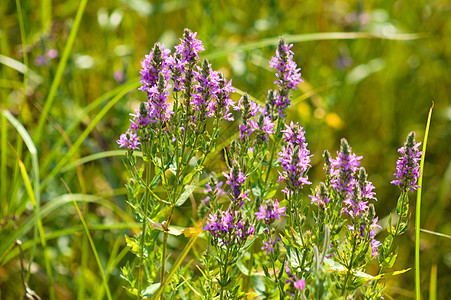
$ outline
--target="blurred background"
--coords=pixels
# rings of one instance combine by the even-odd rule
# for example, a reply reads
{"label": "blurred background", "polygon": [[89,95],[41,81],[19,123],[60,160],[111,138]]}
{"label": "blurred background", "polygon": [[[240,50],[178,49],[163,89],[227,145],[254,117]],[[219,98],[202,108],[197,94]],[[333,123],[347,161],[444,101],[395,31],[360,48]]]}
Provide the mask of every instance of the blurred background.
{"label": "blurred background", "polygon": [[[87,1],[18,0],[3,1],[0,9],[0,108],[7,111],[24,126],[37,149],[37,157],[33,156],[17,129],[3,113],[1,122],[0,299],[19,299],[23,293],[21,262],[30,288],[44,299],[48,298],[49,279],[44,257],[48,259],[58,299],[101,299],[104,294],[101,277],[76,211],[61,178],[65,181],[79,203],[90,229],[115,299],[128,299],[125,283],[120,277],[120,269],[131,256],[127,254],[124,236],[139,230],[127,208],[124,185],[127,175],[115,140],[129,127],[129,115],[145,98],[144,93],[137,91],[140,62],[158,40],[168,48],[177,45],[185,27],[197,32],[205,47],[201,57],[209,59],[214,69],[222,71],[236,88],[264,102],[268,89],[274,88],[274,71],[269,69],[269,60],[274,54],[279,35],[293,42],[294,59],[301,68],[304,81],[293,93],[287,119],[300,122],[305,128],[310,150],[314,154],[310,177],[315,185],[324,178],[322,155],[325,148],[334,153],[338,150],[340,138],[346,137],[356,154],[364,156],[362,163],[375,187],[378,200],[376,208],[382,224],[396,204],[398,189],[391,184],[399,149],[410,131],[417,131],[417,141],[423,140],[428,111],[434,101],[434,106],[425,165],[421,227],[448,237],[423,232],[421,236],[421,286],[424,299],[451,299],[451,239],[450,205],[451,169],[450,159],[451,125],[451,73],[451,2],[442,0],[418,1],[207,1],[157,1],[135,0]],[[414,227],[415,195],[410,195],[412,219],[408,232],[398,240],[399,254],[394,269],[414,268]],[[414,297],[414,270],[387,280],[387,298],[410,299]],[[46,248],[43,252],[35,226],[34,209],[18,161],[22,162],[40,202]],[[193,209],[187,203],[176,212],[176,225],[189,226]],[[206,167],[210,171],[222,172],[225,167],[219,150]],[[170,250],[176,253],[179,241],[173,240]],[[204,198],[200,189],[194,195],[196,202]],[[23,259],[15,242],[22,241]],[[229,136],[226,131],[219,139],[223,143]],[[233,130],[238,124],[223,125]],[[367,272],[377,272],[373,265]]]}

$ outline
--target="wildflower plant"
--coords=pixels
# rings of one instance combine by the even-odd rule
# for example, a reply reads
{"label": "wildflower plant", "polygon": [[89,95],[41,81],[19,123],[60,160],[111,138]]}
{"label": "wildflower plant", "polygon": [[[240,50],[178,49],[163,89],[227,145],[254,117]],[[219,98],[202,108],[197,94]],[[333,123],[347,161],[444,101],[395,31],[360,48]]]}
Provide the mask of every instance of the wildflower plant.
{"label": "wildflower plant", "polygon": [[[298,122],[286,122],[286,111],[290,104],[290,96],[302,80],[300,70],[294,60],[293,46],[280,39],[276,52],[269,65],[276,71],[275,89],[269,90],[263,107],[245,92],[237,102],[232,101],[232,82],[213,69],[210,63],[199,54],[205,49],[196,34],[186,29],[174,52],[157,42],[142,63],[140,89],[148,97],[131,115],[130,126],[118,141],[119,147],[126,149],[125,164],[131,176],[127,182],[128,203],[135,217],[143,226],[136,236],[125,238],[136,259],[122,269],[129,291],[139,299],[153,296],[211,299],[236,299],[260,296],[270,299],[333,299],[359,296],[369,299],[380,299],[385,285],[377,281],[390,275],[383,272],[394,265],[397,253],[393,248],[395,239],[407,229],[409,218],[408,193],[415,190],[419,172],[420,152],[413,133],[409,135],[397,163],[396,179],[391,182],[402,190],[396,208],[396,220],[390,217],[387,237],[382,241],[376,237],[381,228],[374,204],[376,200],[375,188],[364,168],[364,157],[355,154],[347,141],[342,139],[335,158],[327,151],[323,152],[325,179],[313,188],[309,175],[312,154],[308,146],[308,134]],[[199,222],[193,220],[193,227],[183,231],[187,235],[196,235],[205,240],[201,254],[197,254],[198,268],[178,268],[177,259],[168,255],[168,236],[178,237],[182,231],[173,225],[175,210],[189,199],[198,204]],[[236,120],[239,124],[236,137],[224,151],[226,169],[211,173],[205,167],[209,155],[216,147],[222,123]],[[372,262],[380,265],[379,273],[374,275],[365,274],[366,266]],[[193,190],[203,186],[203,196],[194,198]]]}

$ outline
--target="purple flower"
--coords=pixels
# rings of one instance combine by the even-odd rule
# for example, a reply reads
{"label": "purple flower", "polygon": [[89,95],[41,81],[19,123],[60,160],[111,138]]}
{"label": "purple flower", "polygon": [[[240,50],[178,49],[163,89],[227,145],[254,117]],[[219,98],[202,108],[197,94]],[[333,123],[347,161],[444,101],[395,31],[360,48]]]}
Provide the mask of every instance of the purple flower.
{"label": "purple flower", "polygon": [[192,93],[193,101],[196,110],[201,112],[200,113],[201,118],[204,118],[207,111],[208,106],[212,98],[216,96],[219,91],[219,82],[218,84],[219,77],[211,69],[211,67],[206,58],[203,63],[202,69],[198,68],[198,71],[194,72],[194,75],[198,82],[198,84],[194,87],[195,93]]}
{"label": "purple flower", "polygon": [[133,133],[133,132],[129,130],[127,133],[121,135],[119,140],[117,140],[117,144],[118,143],[120,148],[122,148],[124,147],[130,150],[139,150],[139,145],[142,143],[140,143],[136,133]]}
{"label": "purple flower", "polygon": [[38,66],[43,66],[48,64],[48,59],[43,55],[38,55],[35,60],[35,65]]}
{"label": "purple flower", "polygon": [[199,52],[204,50],[204,48],[201,41],[196,38],[197,33],[192,33],[189,29],[185,29],[184,32],[183,38],[180,39],[181,43],[175,47],[176,53],[180,55],[182,62],[193,63],[197,62],[199,59]]}
{"label": "purple flower", "polygon": [[184,74],[185,68],[185,64],[181,59],[181,55],[176,53],[173,55],[168,57],[168,65],[169,69],[171,72],[171,78],[174,84],[174,88],[173,90],[174,92],[178,92],[182,90],[183,88]]}
{"label": "purple flower", "polygon": [[121,83],[125,82],[125,76],[123,71],[119,70],[114,72],[113,77],[116,82]]}
{"label": "purple flower", "polygon": [[287,141],[289,143],[297,145],[302,145],[300,146],[305,147],[304,145],[306,141],[305,137],[305,133],[302,127],[299,126],[299,123],[294,124],[291,120],[290,126],[289,126],[285,124],[286,129],[281,131],[284,133],[283,139]]}
{"label": "purple flower", "polygon": [[353,176],[351,192],[347,194],[347,198],[343,202],[345,206],[343,209],[343,212],[347,213],[353,218],[360,215],[368,210],[368,206],[369,200],[377,200],[375,197],[374,187],[372,183],[368,181],[368,177],[366,172],[364,168],[359,168],[357,172],[351,175]]}
{"label": "purple flower", "polygon": [[354,182],[354,174],[357,170],[360,164],[360,160],[362,159],[362,156],[357,156],[353,153],[351,148],[346,140],[347,139],[342,139],[341,142],[340,150],[337,154],[337,159],[330,159],[331,167],[331,174],[333,177],[331,180],[331,186],[335,188],[344,198],[347,198],[348,194],[352,193],[352,189]]}
{"label": "purple flower", "polygon": [[279,115],[283,115],[285,110],[290,104],[289,97],[290,89],[296,89],[297,85],[302,81],[301,77],[300,68],[297,68],[297,64],[293,60],[293,53],[290,49],[292,48],[292,44],[287,45],[285,41],[282,37],[279,42],[278,47],[276,51],[276,56],[271,59],[270,63],[270,67],[276,69],[277,71],[276,75],[278,79],[274,83],[278,85],[278,91],[274,98],[276,98],[275,105],[278,109]]}
{"label": "purple flower", "polygon": [[[214,197],[214,198],[219,197],[224,194],[225,194],[224,190],[221,188],[223,184],[223,182],[222,181],[218,182],[216,182],[212,180],[212,183],[210,184],[207,183],[206,185],[207,189],[203,189],[203,192],[208,195],[207,196],[203,201],[202,199],[202,203],[206,204],[207,203]],[[214,185],[213,187],[211,186]]]}
{"label": "purple flower", "polygon": [[238,163],[234,162],[232,168],[231,168],[229,173],[223,172],[223,174],[227,179],[226,183],[230,185],[231,187],[231,193],[234,201],[235,200],[240,199],[240,195],[242,194],[242,188],[246,179],[246,177],[240,170]]}
{"label": "purple flower", "polygon": [[327,210],[327,205],[331,199],[329,196],[329,192],[327,188],[323,182],[321,182],[315,191],[315,195],[314,196],[310,195],[309,196],[311,199],[311,204],[316,203],[317,205],[325,210]]}
{"label": "purple flower", "polygon": [[169,110],[169,106],[168,98],[170,93],[169,90],[171,87],[171,85],[166,84],[164,74],[160,72],[159,77],[158,85],[154,86],[148,90],[148,94],[149,100],[150,110],[149,114],[150,122],[155,123],[162,123],[166,121],[173,112]]}
{"label": "purple flower", "polygon": [[57,57],[58,55],[58,51],[55,49],[50,49],[46,52],[48,53],[46,54],[49,59],[53,59]]}
{"label": "purple flower", "polygon": [[305,281],[304,279],[300,279],[294,282],[294,287],[299,290],[303,290],[305,286]]}
{"label": "purple flower", "polygon": [[135,110],[135,114],[130,113],[130,116],[134,117],[130,120],[131,124],[130,129],[136,130],[138,129],[142,129],[148,125],[149,125],[150,121],[149,116],[150,107],[148,102],[142,102],[140,106],[139,110]]}
{"label": "purple flower", "polygon": [[160,45],[160,43],[156,43],[153,48],[150,52],[141,63],[142,69],[140,70],[141,78],[140,82],[144,85],[138,89],[149,93],[151,89],[157,85],[159,78],[159,74],[162,73],[166,81],[169,81],[170,71],[168,67],[170,64],[169,56],[170,50],[164,48],[164,45]]}
{"label": "purple flower", "polygon": [[230,112],[230,107],[234,104],[230,97],[230,93],[234,92],[235,90],[232,86],[232,81],[227,82],[222,73],[217,72],[213,72],[209,75],[213,78],[211,79],[219,84],[215,91],[214,96],[209,103],[207,109],[207,116],[218,119],[218,120],[223,119],[230,121],[235,120]]}
{"label": "purple flower", "polygon": [[409,191],[412,192],[418,189],[420,187],[416,184],[420,175],[420,167],[419,163],[421,160],[422,151],[419,151],[418,149],[421,143],[415,143],[415,132],[411,132],[408,136],[404,145],[404,146],[397,150],[401,155],[396,164],[396,169],[397,171],[394,175],[396,176],[396,180],[391,181],[391,183],[397,185],[405,192]]}
{"label": "purple flower", "polygon": [[210,232],[214,239],[219,243],[223,245],[238,243],[245,241],[249,236],[254,234],[255,230],[254,225],[249,223],[249,221],[242,216],[241,212],[237,211],[233,211],[229,209],[229,210],[214,213],[209,215],[208,220],[206,224],[202,229]]}
{"label": "purple flower", "polygon": [[279,204],[277,200],[275,202],[269,201],[264,205],[260,205],[260,207],[259,211],[255,213],[257,221],[258,220],[264,220],[265,223],[268,227],[272,223],[277,219],[280,219],[281,216],[285,216],[285,213],[286,207],[279,208]]}
{"label": "purple flower", "polygon": [[279,78],[274,83],[282,86],[286,86],[291,89],[296,89],[297,85],[302,81],[301,77],[300,68],[297,68],[297,64],[293,60],[293,53],[290,49],[292,48],[293,44],[287,44],[282,37],[279,42],[278,47],[276,51],[276,56],[271,59],[270,63],[270,67],[277,69],[278,73],[275,75]]}
{"label": "purple flower", "polygon": [[296,190],[302,189],[303,185],[312,184],[308,180],[307,172],[310,166],[310,152],[307,148],[307,144],[303,138],[293,138],[293,136],[300,136],[304,137],[305,133],[298,123],[291,123],[289,127],[284,132],[284,138],[286,141],[286,145],[282,147],[282,151],[278,153],[279,157],[278,159],[281,163],[284,170],[281,174],[279,171],[279,182],[284,181],[288,186],[282,191],[288,194]]}
{"label": "purple flower", "polygon": [[267,242],[264,240],[263,239],[264,246],[261,247],[261,250],[265,250],[266,248],[266,254],[267,256],[270,252],[274,252],[274,246],[278,238],[277,238],[273,240],[270,237],[268,242]]}
{"label": "purple flower", "polygon": [[258,122],[256,122],[252,120],[249,121],[249,124],[253,131],[257,133],[257,142],[260,143],[265,142],[269,139],[270,135],[275,133],[274,131],[275,123],[271,121],[271,117],[267,116],[266,118],[262,113],[259,118]]}

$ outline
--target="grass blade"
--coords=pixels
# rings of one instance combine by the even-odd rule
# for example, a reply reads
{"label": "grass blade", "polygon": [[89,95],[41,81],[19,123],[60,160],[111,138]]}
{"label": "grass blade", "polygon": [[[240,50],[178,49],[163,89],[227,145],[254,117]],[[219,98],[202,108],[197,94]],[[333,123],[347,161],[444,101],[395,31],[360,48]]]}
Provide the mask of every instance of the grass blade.
{"label": "grass blade", "polygon": [[426,154],[426,150],[431,118],[434,102],[429,111],[426,128],[424,136],[421,162],[420,163],[420,175],[418,181],[418,185],[416,206],[415,227],[415,291],[416,299],[419,300],[421,299],[420,278],[420,229],[421,197],[422,185],[424,169],[424,163]]}
{"label": "grass blade", "polygon": [[132,89],[136,88],[140,85],[139,81],[134,83],[134,85],[125,87],[110,101],[108,103],[95,117],[89,125],[83,132],[77,140],[65,155],[59,162],[57,165],[47,177],[43,184],[44,185],[48,183],[52,177],[54,177],[67,163],[70,157],[75,153],[86,138],[95,127],[98,123],[105,115],[120,99]]}
{"label": "grass blade", "polygon": [[437,264],[433,264],[431,268],[430,282],[429,293],[429,300],[437,300]]}
{"label": "grass blade", "polygon": [[[94,195],[84,194],[65,194],[53,199],[41,209],[40,214],[41,219],[43,219],[59,208],[72,202],[74,197],[77,202],[95,203],[106,207],[113,211],[117,215],[126,222],[133,222],[133,220],[120,208],[109,200]],[[28,233],[36,222],[37,217],[33,215],[23,222],[21,226],[17,228],[14,232],[7,236],[0,244],[0,261],[3,266],[5,262],[2,260],[10,246],[14,244],[16,240]]]}
{"label": "grass blade", "polygon": [[101,273],[102,278],[102,282],[107,294],[107,299],[112,300],[111,292],[110,292],[103,268],[99,258],[97,250],[91,235],[87,224],[81,212],[77,203],[74,198],[73,198],[69,188],[66,183],[62,180],[68,191],[71,196],[74,205],[76,209],[82,223],[84,229],[89,241],[99,269]]}
{"label": "grass blade", "polygon": [[38,124],[35,134],[35,140],[37,144],[39,144],[43,128],[48,115],[49,111],[52,106],[56,93],[58,87],[62,79],[64,70],[78,31],[82,18],[84,11],[88,1],[86,0],[81,0],[75,18],[74,22],[67,41],[64,48],[61,58],[58,65],[56,73],[51,85],[49,93],[45,101],[44,107],[41,113]]}
{"label": "grass blade", "polygon": [[[36,218],[36,226],[38,230],[41,244],[43,251],[45,266],[49,282],[49,290],[51,299],[55,299],[55,294],[51,267],[47,252],[46,238],[42,223],[42,219],[38,213],[37,204],[33,190],[25,167],[23,163],[17,153],[16,153],[20,169],[21,174],[23,179],[26,191],[33,205]],[[37,241],[33,240],[33,244]]]}
{"label": "grass blade", "polygon": [[[81,122],[88,114],[91,111],[104,104],[108,100],[112,98],[122,91],[126,89],[130,91],[140,85],[139,84],[139,78],[135,78],[126,83],[115,88],[105,93],[101,96],[93,101],[87,106],[83,110],[83,111],[77,114],[77,116],[66,131],[66,135],[71,135],[75,130]],[[58,153],[61,153],[61,146],[64,144],[65,140],[62,135],[58,140],[53,146],[51,151],[45,160],[41,169],[41,174],[47,171],[52,162],[52,158],[56,157]]]}
{"label": "grass blade", "polygon": [[199,235],[202,231],[203,223],[202,226],[198,228],[197,229],[196,231],[190,239],[180,255],[172,267],[170,271],[161,284],[156,294],[153,295],[152,299],[157,299],[161,297],[167,284],[169,283],[172,277],[178,269],[185,258],[195,243]]}
{"label": "grass blade", "polygon": [[0,164],[1,162],[0,171],[0,175],[2,179],[0,182],[1,186],[0,197],[6,200],[1,202],[2,204],[2,210],[0,213],[2,213],[2,218],[6,217],[8,213],[8,204],[6,199],[8,199],[7,194],[7,178],[6,174],[7,150],[7,121],[6,116],[2,114],[1,117],[1,138],[0,136],[1,153]]}
{"label": "grass blade", "polygon": [[[327,40],[337,40],[360,39],[377,39],[400,40],[414,40],[424,37],[420,34],[380,34],[360,32],[324,32],[322,33],[316,33],[292,35],[285,35],[284,37],[287,43],[294,43]],[[225,56],[236,51],[247,51],[268,46],[277,45],[279,37],[272,37],[253,42],[248,43],[207,54],[205,57],[210,60]]]}

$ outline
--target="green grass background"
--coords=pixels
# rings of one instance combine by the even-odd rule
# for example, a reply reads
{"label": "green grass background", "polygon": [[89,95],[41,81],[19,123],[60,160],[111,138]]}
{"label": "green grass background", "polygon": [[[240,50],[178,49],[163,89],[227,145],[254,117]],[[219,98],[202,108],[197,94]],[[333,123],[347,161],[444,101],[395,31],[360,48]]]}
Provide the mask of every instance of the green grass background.
{"label": "green grass background", "polygon": [[[24,275],[29,287],[44,299],[100,299],[106,295],[99,266],[103,268],[113,299],[128,299],[119,267],[132,257],[126,252],[124,235],[139,230],[126,206],[124,183],[127,176],[115,141],[129,125],[129,115],[146,96],[137,90],[140,62],[156,41],[164,42],[167,48],[177,44],[185,26],[197,32],[207,50],[200,56],[209,58],[214,68],[222,71],[235,87],[263,101],[275,78],[268,62],[274,52],[278,37],[282,35],[294,43],[295,60],[302,69],[304,83],[294,92],[287,118],[301,123],[305,128],[310,150],[314,154],[310,176],[314,185],[323,179],[321,155],[324,149],[336,152],[341,137],[346,137],[357,154],[364,155],[362,162],[375,186],[378,200],[376,208],[382,222],[396,204],[398,189],[389,183],[393,178],[397,153],[408,132],[415,129],[418,141],[422,141],[429,107],[434,103],[424,174],[421,228],[447,235],[451,235],[450,208],[451,166],[450,162],[451,126],[451,73],[451,5],[446,1],[152,1],[139,0],[105,1],[31,1],[3,1],[0,7],[0,66],[1,150],[0,179],[0,299],[19,299],[23,293],[21,260],[24,264]],[[421,237],[421,288],[424,299],[451,299],[451,243],[450,238],[422,232]],[[387,298],[410,299],[414,297],[414,272],[410,271],[387,281]],[[399,254],[394,269],[414,267],[414,221],[399,242]],[[97,261],[72,200],[62,180],[66,182],[88,225],[98,256]],[[189,226],[193,210],[188,203],[176,211],[175,225]],[[218,150],[207,164],[207,170],[220,172],[226,167]],[[60,55],[43,66],[36,65],[35,59],[54,48]],[[174,260],[183,240],[174,240],[168,245]],[[22,242],[23,258],[14,243],[17,239]],[[204,198],[200,189],[193,194],[196,201]],[[223,129],[237,129],[237,123],[227,123]],[[230,136],[227,130],[219,139],[225,143]],[[415,197],[411,195],[411,209],[413,221]],[[203,250],[200,244],[194,246],[194,252]],[[116,72],[122,73],[122,78],[114,78]]]}

